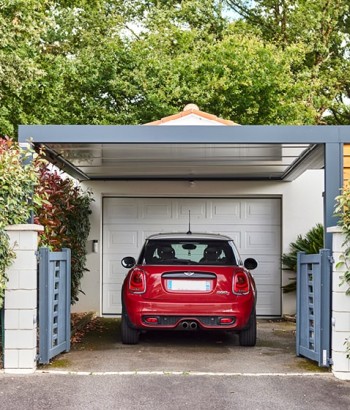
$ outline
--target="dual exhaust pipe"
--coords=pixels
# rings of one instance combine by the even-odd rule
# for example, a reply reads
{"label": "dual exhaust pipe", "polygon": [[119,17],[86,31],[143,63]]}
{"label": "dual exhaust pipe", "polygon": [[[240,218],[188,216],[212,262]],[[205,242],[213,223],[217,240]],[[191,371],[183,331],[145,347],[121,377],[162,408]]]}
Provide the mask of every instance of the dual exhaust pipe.
{"label": "dual exhaust pipe", "polygon": [[191,322],[185,321],[181,323],[181,327],[185,330],[196,330],[198,326],[196,322],[194,321]]}

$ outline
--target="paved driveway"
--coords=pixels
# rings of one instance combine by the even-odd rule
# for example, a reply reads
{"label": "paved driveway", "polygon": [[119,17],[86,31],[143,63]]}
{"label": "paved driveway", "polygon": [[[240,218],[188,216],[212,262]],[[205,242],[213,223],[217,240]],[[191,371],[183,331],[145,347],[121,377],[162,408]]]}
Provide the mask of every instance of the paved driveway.
{"label": "paved driveway", "polygon": [[271,373],[286,374],[318,372],[328,371],[303,358],[295,357],[295,323],[287,322],[262,320],[258,321],[258,339],[257,346],[253,348],[239,346],[237,335],[224,334],[218,333],[212,334],[197,332],[158,332],[142,334],[139,345],[122,345],[120,341],[120,321],[103,319],[100,325],[85,336],[82,343],[75,344],[70,352],[62,355],[44,368],[48,370],[58,369],[64,371],[92,372],[96,373],[111,372],[159,372],[248,374]]}
{"label": "paved driveway", "polygon": [[83,410],[178,410],[182,409],[201,410],[229,410],[233,409],[244,410],[311,410],[350,410],[350,383],[335,379],[329,371],[320,369],[311,362],[295,356],[295,327],[293,323],[258,321],[258,345],[253,348],[241,348],[236,337],[227,335],[209,335],[198,333],[156,333],[143,335],[139,345],[129,346],[120,344],[119,323],[114,320],[103,320],[79,343],[74,345],[71,351],[56,358],[50,365],[41,367],[35,375],[15,376],[0,374],[0,410],[36,409]]}

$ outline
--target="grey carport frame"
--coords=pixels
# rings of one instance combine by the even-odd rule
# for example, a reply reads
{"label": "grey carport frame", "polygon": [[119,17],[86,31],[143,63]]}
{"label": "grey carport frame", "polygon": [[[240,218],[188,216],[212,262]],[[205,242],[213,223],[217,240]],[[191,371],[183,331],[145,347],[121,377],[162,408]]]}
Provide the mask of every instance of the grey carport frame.
{"label": "grey carport frame", "polygon": [[[160,144],[278,144],[314,144],[323,146],[324,150],[324,225],[326,229],[325,240],[325,247],[331,250],[332,242],[332,236],[327,232],[327,228],[338,224],[334,214],[335,197],[338,196],[343,185],[343,143],[350,143],[350,126],[239,126],[233,127],[193,126],[170,126],[162,127],[158,126],[126,125],[20,125],[18,139],[20,143],[31,142],[36,145],[55,144]],[[81,180],[87,178],[75,168],[70,168],[70,164],[65,162],[63,158],[56,158],[57,162],[62,164],[65,170]],[[306,158],[301,158],[297,166]]]}

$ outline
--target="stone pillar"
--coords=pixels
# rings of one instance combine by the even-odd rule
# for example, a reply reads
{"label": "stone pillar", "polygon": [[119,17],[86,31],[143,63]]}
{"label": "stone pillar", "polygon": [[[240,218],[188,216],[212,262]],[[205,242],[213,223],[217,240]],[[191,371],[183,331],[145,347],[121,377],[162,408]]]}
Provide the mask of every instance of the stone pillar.
{"label": "stone pillar", "polygon": [[333,266],[332,289],[332,358],[333,362],[332,369],[334,376],[340,379],[346,380],[350,380],[350,361],[346,356],[346,351],[345,340],[350,337],[350,296],[346,295],[346,291],[349,285],[345,284],[339,286],[341,281],[340,277],[346,269],[345,267],[335,268],[343,251],[343,244],[345,240],[345,237],[340,227],[333,227],[328,229],[328,232],[333,234],[333,255],[334,261]]}
{"label": "stone pillar", "polygon": [[8,226],[6,230],[10,238],[10,245],[14,250],[16,254],[16,258],[11,266],[7,270],[8,281],[5,293],[4,314],[4,368],[6,373],[33,373],[36,369],[37,341],[37,262],[36,253],[38,246],[38,232],[43,231],[43,227],[38,225],[30,224]]}

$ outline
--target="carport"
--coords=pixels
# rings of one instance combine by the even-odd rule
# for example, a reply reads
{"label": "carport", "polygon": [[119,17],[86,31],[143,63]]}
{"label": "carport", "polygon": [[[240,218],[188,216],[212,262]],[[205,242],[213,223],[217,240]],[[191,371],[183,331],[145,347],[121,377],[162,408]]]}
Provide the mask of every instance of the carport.
{"label": "carport", "polygon": [[[328,228],[337,224],[334,215],[334,199],[343,185],[343,143],[350,143],[350,126],[229,126],[225,127],[209,126],[165,126],[161,127],[153,125],[141,126],[65,125],[21,125],[19,129],[19,142],[44,146],[49,160],[54,164],[80,181],[84,181],[183,180],[193,183],[197,181],[292,181],[308,169],[324,169],[324,227]],[[325,247],[331,249],[331,235],[326,233]]]}
{"label": "carport", "polygon": [[[25,142],[31,139],[35,145],[43,145],[50,161],[98,193],[95,202],[101,202],[92,219],[101,218],[95,225],[103,226],[92,230],[91,238],[102,255],[98,258],[91,254],[91,266],[97,276],[102,272],[101,282],[91,286],[90,297],[97,287],[101,288],[100,306],[86,306],[90,310],[96,310],[105,315],[120,314],[120,290],[123,274],[119,260],[129,252],[136,256],[146,235],[160,230],[165,224],[172,231],[182,229],[187,222],[188,209],[205,214],[215,207],[221,212],[216,225],[203,217],[199,228],[225,233],[239,241],[239,236],[247,236],[246,242],[252,241],[250,233],[243,230],[239,232],[225,231],[226,219],[231,218],[237,226],[242,222],[227,208],[246,207],[255,209],[244,219],[251,218],[260,213],[265,222],[265,231],[256,225],[254,235],[259,236],[260,248],[242,249],[249,255],[260,252],[264,275],[257,274],[258,282],[263,275],[268,286],[258,283],[260,294],[257,314],[265,316],[281,316],[282,308],[280,255],[282,251],[278,230],[288,231],[289,227],[283,223],[280,215],[286,212],[279,204],[282,198],[267,191],[267,195],[255,197],[246,186],[268,184],[289,185],[284,183],[294,181],[307,170],[324,170],[323,192],[324,224],[326,228],[337,224],[333,215],[334,200],[343,184],[343,144],[350,141],[350,126],[239,126],[198,110],[197,106],[186,111],[151,124],[140,126],[113,126],[63,125],[19,126],[19,142]],[[299,203],[294,218],[298,219],[306,213],[312,213],[313,198],[296,191],[297,199],[291,195],[284,201]],[[236,201],[222,198],[222,193],[212,188],[221,184],[236,184],[235,197],[244,191],[243,200]],[[202,210],[197,197],[197,202],[191,200],[195,187],[202,184],[201,197],[207,208]],[[275,248],[272,261],[265,258],[265,240],[271,242]],[[178,190],[168,189],[164,201],[160,200],[165,186],[173,186],[182,183]],[[188,125],[190,115],[197,115],[201,125]],[[113,183],[130,187],[122,192],[111,187]],[[325,248],[331,249],[331,236],[326,232]],[[162,187],[152,193],[148,186],[162,183]],[[183,122],[179,125],[169,119],[180,116]],[[176,219],[169,216],[175,207],[179,209]],[[320,191],[317,206],[322,207]],[[267,277],[274,270],[274,276]],[[169,225],[167,218],[173,219]]]}
{"label": "carport", "polygon": [[[287,183],[299,177],[304,171],[312,169],[323,170],[324,182],[323,205],[324,209],[325,247],[332,250],[332,237],[326,230],[336,224],[336,219],[333,215],[335,199],[343,184],[343,145],[350,142],[350,126],[226,126],[222,127],[197,125],[163,126],[121,126],[47,125],[45,126],[19,126],[19,142],[24,143],[31,141],[35,146],[44,145],[50,161],[85,184],[95,186],[100,183],[115,181],[128,185],[135,181],[142,181],[145,185],[157,180],[169,183],[180,181],[186,183],[188,187],[204,181],[233,183],[239,181],[241,187],[253,181],[260,183],[275,181],[279,183]],[[302,209],[312,208],[312,202],[304,201]],[[133,198],[139,197],[135,191]],[[331,292],[331,285],[327,291]]]}

